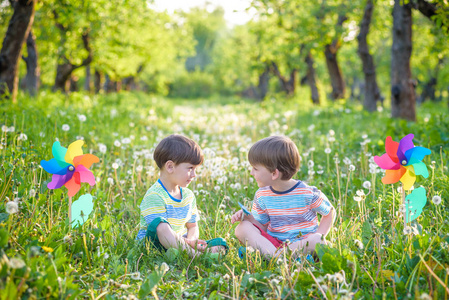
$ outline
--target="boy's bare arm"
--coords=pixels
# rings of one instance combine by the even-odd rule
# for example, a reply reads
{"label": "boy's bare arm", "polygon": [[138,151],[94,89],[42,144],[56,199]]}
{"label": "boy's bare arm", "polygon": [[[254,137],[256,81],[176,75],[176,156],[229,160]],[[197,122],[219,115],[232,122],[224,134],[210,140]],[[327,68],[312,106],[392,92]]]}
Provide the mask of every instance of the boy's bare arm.
{"label": "boy's bare arm", "polygon": [[335,217],[335,211],[333,207],[327,216],[322,216],[321,220],[316,232],[321,234],[324,236],[326,236],[329,232],[333,224]]}
{"label": "boy's bare arm", "polygon": [[199,227],[198,227],[196,222],[194,223],[186,223],[187,233],[187,239],[192,240],[197,240],[199,237]]}
{"label": "boy's bare arm", "polygon": [[244,216],[243,219],[244,220],[248,221],[256,225],[262,229],[266,232],[268,227],[263,225],[254,218],[253,215],[245,215],[242,210],[238,210],[231,218],[231,223],[234,223],[242,220],[242,215]]}
{"label": "boy's bare arm", "polygon": [[196,222],[194,223],[186,223],[187,232],[187,236],[185,239],[186,243],[190,245],[193,248],[202,251],[206,248],[207,244],[205,241],[199,239],[199,227],[198,227]]}

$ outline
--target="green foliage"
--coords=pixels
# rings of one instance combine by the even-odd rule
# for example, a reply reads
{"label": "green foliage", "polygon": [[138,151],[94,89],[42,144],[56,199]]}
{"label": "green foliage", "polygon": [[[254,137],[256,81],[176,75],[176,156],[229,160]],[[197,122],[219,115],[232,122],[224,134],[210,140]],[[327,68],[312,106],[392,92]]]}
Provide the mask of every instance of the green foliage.
{"label": "green foliage", "polygon": [[[444,283],[449,262],[448,215],[449,184],[448,171],[449,146],[447,103],[425,104],[420,107],[417,123],[390,119],[389,109],[369,114],[356,104],[343,102],[320,108],[312,107],[307,99],[274,97],[259,103],[232,98],[174,100],[140,93],[120,93],[94,96],[81,93],[64,94],[42,91],[35,100],[21,94],[18,104],[0,103],[1,122],[0,167],[0,291],[3,298],[119,298],[137,296],[168,298],[248,298],[259,299],[284,298],[288,299],[338,297],[392,298],[396,295],[410,295],[417,298],[431,295],[438,298],[445,293]],[[238,201],[250,205],[257,187],[248,172],[247,151],[256,140],[274,134],[283,134],[291,137],[300,150],[303,164],[295,177],[319,188],[335,206],[337,213],[334,227],[327,236],[328,245],[316,247],[318,261],[312,264],[303,258],[300,262],[290,255],[264,260],[255,252],[256,259],[241,261],[236,254],[240,244],[234,236],[235,224],[230,223],[229,216],[239,208]],[[159,175],[152,157],[155,144],[163,137],[174,132],[181,133],[195,139],[204,150],[205,160],[190,188],[195,192],[201,217],[200,234],[202,238],[224,237],[230,247],[229,254],[217,262],[202,256],[191,258],[184,253],[176,255],[166,254],[135,240],[138,229],[139,204],[146,191]],[[429,200],[420,216],[404,234],[399,185],[382,185],[382,173],[375,169],[372,157],[384,153],[385,136],[390,135],[397,140],[409,133],[415,133],[415,144],[432,149],[432,154],[424,160],[429,169],[429,178],[418,178],[415,187],[424,185]],[[91,193],[95,207],[88,221],[72,230],[67,218],[68,197],[65,188],[50,190],[45,186],[52,178],[39,167],[40,160],[51,158],[51,145],[57,139],[65,146],[82,137],[85,141],[84,153],[99,155],[101,161],[90,168],[98,181],[93,189],[83,185],[79,195]],[[17,202],[19,211],[7,215],[7,202]],[[365,196],[358,202],[353,198],[360,189]],[[433,201],[434,196],[441,196],[442,202]],[[117,162],[119,169],[111,168]]]}
{"label": "green foliage", "polygon": [[182,76],[181,74],[171,85],[169,94],[173,97],[186,98],[205,98],[210,97],[213,93],[215,89],[214,84],[215,86],[213,75],[208,73],[197,70],[189,73],[184,72]]}
{"label": "green foliage", "polygon": [[190,72],[197,70],[203,71],[212,61],[212,53],[214,50],[216,42],[220,39],[220,35],[226,28],[224,17],[224,10],[220,7],[216,7],[210,14],[206,8],[197,7],[190,10],[188,13],[184,13],[184,17],[186,22],[186,25],[192,28],[193,36],[196,42],[195,49],[195,55],[187,58],[186,63],[186,70]]}

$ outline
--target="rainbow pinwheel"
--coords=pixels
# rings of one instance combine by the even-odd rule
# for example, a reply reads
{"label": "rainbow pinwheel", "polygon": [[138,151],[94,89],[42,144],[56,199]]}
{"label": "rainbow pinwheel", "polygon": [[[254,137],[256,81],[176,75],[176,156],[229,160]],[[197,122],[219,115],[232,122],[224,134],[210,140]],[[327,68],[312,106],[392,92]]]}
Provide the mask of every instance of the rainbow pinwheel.
{"label": "rainbow pinwheel", "polygon": [[71,144],[66,148],[62,147],[59,141],[54,142],[52,148],[53,158],[48,161],[42,160],[40,163],[44,170],[52,174],[52,181],[47,184],[48,189],[57,189],[65,185],[68,190],[68,197],[74,197],[80,189],[82,181],[88,183],[92,186],[95,185],[95,177],[89,169],[92,164],[99,162],[99,158],[97,156],[90,154],[83,154],[82,147],[85,141],[77,140]]}
{"label": "rainbow pinwheel", "polygon": [[426,178],[427,178],[429,174],[426,165],[421,160],[432,152],[428,149],[423,147],[415,147],[412,140],[413,140],[414,134],[408,134],[398,142],[393,141],[389,135],[386,139],[385,146],[386,153],[381,156],[375,156],[374,160],[378,166],[386,171],[386,175],[382,178],[382,182],[385,184],[395,183],[401,180],[404,190],[410,190],[416,180],[416,175],[421,175]]}

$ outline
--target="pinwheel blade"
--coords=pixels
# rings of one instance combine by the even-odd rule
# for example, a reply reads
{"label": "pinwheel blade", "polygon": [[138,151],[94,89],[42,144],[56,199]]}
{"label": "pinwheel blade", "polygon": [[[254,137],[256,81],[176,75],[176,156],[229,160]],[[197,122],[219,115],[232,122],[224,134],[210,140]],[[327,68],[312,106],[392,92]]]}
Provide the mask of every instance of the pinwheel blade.
{"label": "pinwheel blade", "polygon": [[382,182],[385,184],[389,184],[398,182],[402,176],[403,176],[406,171],[406,169],[402,167],[400,169],[396,170],[386,170],[386,174],[385,175],[382,179]]}
{"label": "pinwheel blade", "polygon": [[405,201],[406,212],[405,213],[406,217],[406,221],[407,223],[419,217],[419,216],[422,212],[422,210],[425,205],[427,201],[425,188],[421,187],[418,188],[414,190],[413,190],[411,194],[407,195]]}
{"label": "pinwheel blade", "polygon": [[93,163],[97,163],[99,162],[99,158],[97,156],[90,154],[83,154],[85,155],[77,156],[73,159],[73,162],[75,166],[82,165],[86,168],[89,169]]}
{"label": "pinwheel blade", "polygon": [[73,164],[73,160],[76,156],[80,156],[83,155],[82,147],[84,143],[84,141],[82,140],[78,140],[70,144],[68,148],[64,158],[67,163]]}
{"label": "pinwheel blade", "polygon": [[72,197],[77,194],[77,193],[80,189],[80,183],[76,183],[76,179],[75,181],[76,176],[73,176],[71,179],[64,184],[68,190],[68,196],[71,197]]}
{"label": "pinwheel blade", "polygon": [[385,147],[386,152],[391,159],[395,162],[399,162],[399,160],[397,156],[398,146],[399,148],[399,143],[392,140],[391,136],[389,136],[386,138]]}
{"label": "pinwheel blade", "polygon": [[93,205],[92,196],[89,194],[85,194],[80,197],[77,201],[73,202],[73,203],[71,207],[72,219],[72,228],[82,225],[88,218],[93,209]]}
{"label": "pinwheel blade", "polygon": [[416,175],[415,177],[413,166],[408,166],[407,168],[406,166],[406,171],[400,180],[402,182],[404,190],[410,190],[416,180]]}
{"label": "pinwheel blade", "polygon": [[50,189],[57,189],[63,186],[68,180],[66,175],[60,175],[54,174],[52,177],[52,181],[47,184],[47,187]]}
{"label": "pinwheel blade", "polygon": [[424,157],[431,154],[431,150],[427,149],[428,148],[421,147],[417,146],[419,147],[414,147],[411,149],[410,149],[405,152],[405,156],[408,162],[408,165],[410,165],[410,159],[415,159],[419,161],[423,160]]}
{"label": "pinwheel blade", "polygon": [[390,156],[386,153],[381,156],[375,156],[374,159],[375,163],[381,168],[385,170],[398,170],[401,166],[398,162],[394,162]]}
{"label": "pinwheel blade", "polygon": [[400,140],[398,149],[397,154],[399,161],[399,163],[404,164],[402,163],[405,159],[406,162],[406,159],[405,152],[410,149],[414,147],[413,141],[414,135],[415,134],[408,134]]}
{"label": "pinwheel blade", "polygon": [[86,182],[90,184],[88,185],[94,186],[96,182],[95,183],[95,178],[91,171],[86,168],[82,165],[78,165],[76,169],[76,172],[79,174],[80,178],[80,182]]}
{"label": "pinwheel blade", "polygon": [[67,150],[65,147],[62,147],[59,141],[55,141],[53,144],[52,148],[52,152],[53,156],[57,161],[64,162],[65,160],[64,158],[66,154]]}
{"label": "pinwheel blade", "polygon": [[63,175],[67,173],[67,169],[71,165],[67,163],[63,163],[66,165],[61,166],[62,163],[59,162],[54,158],[47,161],[43,160],[42,159],[40,163],[43,169],[47,172],[51,174],[54,174]]}
{"label": "pinwheel blade", "polygon": [[411,160],[412,163],[410,165],[413,167],[415,175],[420,175],[424,177],[424,178],[428,178],[429,174],[427,167],[423,162],[416,160],[413,157]]}

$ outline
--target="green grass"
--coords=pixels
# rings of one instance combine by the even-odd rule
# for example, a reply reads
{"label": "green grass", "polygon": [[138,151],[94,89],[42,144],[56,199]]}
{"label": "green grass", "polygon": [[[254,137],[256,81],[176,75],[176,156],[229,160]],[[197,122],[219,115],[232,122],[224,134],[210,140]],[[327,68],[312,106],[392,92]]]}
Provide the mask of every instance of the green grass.
{"label": "green grass", "polygon": [[[162,97],[125,93],[95,96],[74,93],[69,96],[42,92],[37,100],[21,96],[18,105],[1,103],[1,131],[0,201],[0,299],[27,298],[104,298],[111,299],[140,297],[220,299],[237,298],[320,298],[339,299],[344,297],[402,299],[430,296],[435,299],[448,299],[449,246],[448,205],[449,191],[448,168],[449,119],[446,104],[426,104],[418,109],[418,123],[390,119],[388,110],[371,114],[364,112],[359,105],[336,103],[325,108],[313,107],[306,101],[273,99],[260,103],[234,99],[190,100],[170,100]],[[335,206],[338,214],[335,225],[328,237],[333,245],[317,249],[321,261],[312,265],[293,261],[287,256],[266,262],[256,255],[248,261],[241,261],[237,255],[238,244],[229,216],[238,209],[237,201],[250,203],[257,188],[249,173],[247,152],[252,143],[271,134],[285,134],[293,139],[301,152],[303,163],[296,177],[320,188]],[[146,191],[157,178],[158,172],[151,154],[158,141],[170,133],[180,133],[195,139],[205,151],[205,161],[197,179],[189,186],[196,194],[201,217],[200,238],[225,237],[231,249],[228,255],[218,262],[202,257],[191,259],[186,255],[171,257],[135,241],[138,226],[140,201]],[[399,184],[385,185],[381,183],[382,173],[373,172],[372,156],[384,154],[384,139],[390,134],[396,142],[409,133],[415,133],[415,145],[431,148],[432,154],[424,159],[431,175],[426,179],[419,176],[414,187],[425,186],[429,200],[414,226],[420,234],[405,234],[400,208]],[[90,192],[94,197],[94,210],[89,219],[81,228],[71,229],[68,223],[68,198],[66,189],[48,190],[46,184],[52,179],[39,165],[40,160],[52,158],[51,147],[56,138],[66,147],[81,136],[85,139],[84,153],[94,153],[101,161],[90,168],[98,180],[92,191],[86,183],[75,197]],[[19,205],[18,213],[6,214],[6,203],[15,200]],[[359,189],[365,193],[361,202],[353,201]],[[442,197],[442,203],[436,206],[431,200],[436,194]],[[362,186],[367,180],[372,184],[369,190]],[[61,129],[65,123],[71,128],[67,131]],[[117,163],[120,167],[114,171],[112,163]],[[79,115],[85,115],[86,121],[80,121]]]}

